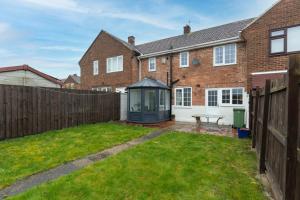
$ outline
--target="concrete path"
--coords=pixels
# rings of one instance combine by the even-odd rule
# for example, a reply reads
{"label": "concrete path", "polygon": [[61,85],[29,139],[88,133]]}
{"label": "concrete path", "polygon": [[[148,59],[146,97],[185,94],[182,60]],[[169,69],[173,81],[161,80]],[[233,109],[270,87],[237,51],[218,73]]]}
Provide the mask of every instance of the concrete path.
{"label": "concrete path", "polygon": [[83,168],[98,161],[102,160],[106,158],[128,149],[144,142],[150,140],[163,134],[167,132],[167,129],[160,129],[140,138],[118,145],[100,152],[95,154],[90,155],[80,159],[72,161],[68,163],[59,166],[50,170],[35,174],[17,182],[10,186],[1,190],[0,191],[0,200],[6,197],[18,194],[23,192],[33,187],[71,173],[72,172]]}

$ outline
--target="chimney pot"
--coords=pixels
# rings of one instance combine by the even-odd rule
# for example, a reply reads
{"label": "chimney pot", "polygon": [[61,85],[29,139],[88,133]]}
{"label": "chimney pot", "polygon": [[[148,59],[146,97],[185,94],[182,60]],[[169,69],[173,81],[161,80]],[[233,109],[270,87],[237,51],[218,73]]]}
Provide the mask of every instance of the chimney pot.
{"label": "chimney pot", "polygon": [[128,43],[132,45],[135,45],[135,37],[133,36],[129,36],[128,39]]}
{"label": "chimney pot", "polygon": [[184,26],[184,34],[189,34],[191,31],[191,27],[189,25],[185,25],[187,26]]}

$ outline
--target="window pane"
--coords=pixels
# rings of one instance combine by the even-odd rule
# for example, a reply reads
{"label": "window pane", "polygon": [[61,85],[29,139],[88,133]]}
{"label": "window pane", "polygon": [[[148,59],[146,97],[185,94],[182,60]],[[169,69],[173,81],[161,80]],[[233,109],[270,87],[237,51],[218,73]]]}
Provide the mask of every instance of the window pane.
{"label": "window pane", "polygon": [[159,110],[161,111],[165,110],[165,102],[166,104],[165,100],[165,96],[166,98],[165,94],[165,90],[159,90]]}
{"label": "window pane", "polygon": [[236,62],[236,45],[234,44],[229,44],[225,46],[225,64],[231,64]]}
{"label": "window pane", "polygon": [[93,62],[93,74],[96,75],[98,74],[99,67],[99,63],[98,60],[97,60]]}
{"label": "window pane", "polygon": [[232,92],[232,104],[240,105],[243,104],[243,90],[241,89],[233,89]]}
{"label": "window pane", "polygon": [[170,91],[166,90],[165,93],[166,98],[165,96],[166,105],[166,110],[170,110]]}
{"label": "window pane", "polygon": [[118,67],[117,71],[123,71],[123,56],[118,56]]}
{"label": "window pane", "polygon": [[176,105],[178,106],[182,106],[182,89],[176,89]]}
{"label": "window pane", "polygon": [[284,52],[284,38],[280,38],[280,39],[271,40],[271,53],[280,53]]}
{"label": "window pane", "polygon": [[216,47],[215,50],[215,64],[223,64],[223,47]]}
{"label": "window pane", "polygon": [[180,59],[180,65],[183,66],[188,66],[188,52],[183,52],[181,54],[180,52],[180,57],[181,61]]}
{"label": "window pane", "polygon": [[209,90],[208,93],[208,106],[218,106],[218,99],[217,101],[218,97],[218,91],[216,90]]}
{"label": "window pane", "polygon": [[222,103],[225,104],[230,104],[230,90],[222,90]]}
{"label": "window pane", "polygon": [[184,106],[191,106],[191,88],[184,88]]}
{"label": "window pane", "polygon": [[141,90],[139,89],[130,89],[130,112],[141,112]]}
{"label": "window pane", "polygon": [[289,28],[287,34],[287,51],[290,52],[300,51],[300,26],[297,27]]}
{"label": "window pane", "polygon": [[271,35],[272,37],[277,36],[285,35],[284,34],[284,30],[279,30],[281,31],[275,31],[271,33]]}
{"label": "window pane", "polygon": [[154,58],[150,58],[149,61],[149,71],[155,71],[156,69],[156,59]]}
{"label": "window pane", "polygon": [[145,89],[145,95],[144,99],[145,97],[144,103],[145,103],[144,107],[144,111],[149,112],[155,112],[156,110],[156,104],[157,106],[156,99],[156,90],[151,89],[147,89],[146,91]]}

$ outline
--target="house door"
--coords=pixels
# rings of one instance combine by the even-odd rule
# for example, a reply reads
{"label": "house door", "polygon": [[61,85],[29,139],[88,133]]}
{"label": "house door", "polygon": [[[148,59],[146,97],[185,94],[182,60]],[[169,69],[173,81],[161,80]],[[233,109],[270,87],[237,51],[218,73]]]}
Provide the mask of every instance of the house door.
{"label": "house door", "polygon": [[218,90],[214,89],[210,89],[206,91],[206,106],[205,111],[206,113],[204,114],[209,115],[218,115],[220,114],[219,111],[218,93]]}

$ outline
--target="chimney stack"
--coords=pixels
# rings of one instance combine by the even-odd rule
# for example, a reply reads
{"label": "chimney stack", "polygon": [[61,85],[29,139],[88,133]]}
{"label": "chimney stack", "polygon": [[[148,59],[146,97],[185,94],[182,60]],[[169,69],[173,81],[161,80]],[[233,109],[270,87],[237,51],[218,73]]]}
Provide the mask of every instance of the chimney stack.
{"label": "chimney stack", "polygon": [[184,34],[189,34],[191,32],[191,28],[190,25],[186,25],[185,27],[184,25]]}
{"label": "chimney stack", "polygon": [[128,43],[132,45],[135,45],[135,37],[133,36],[129,36],[128,39]]}

